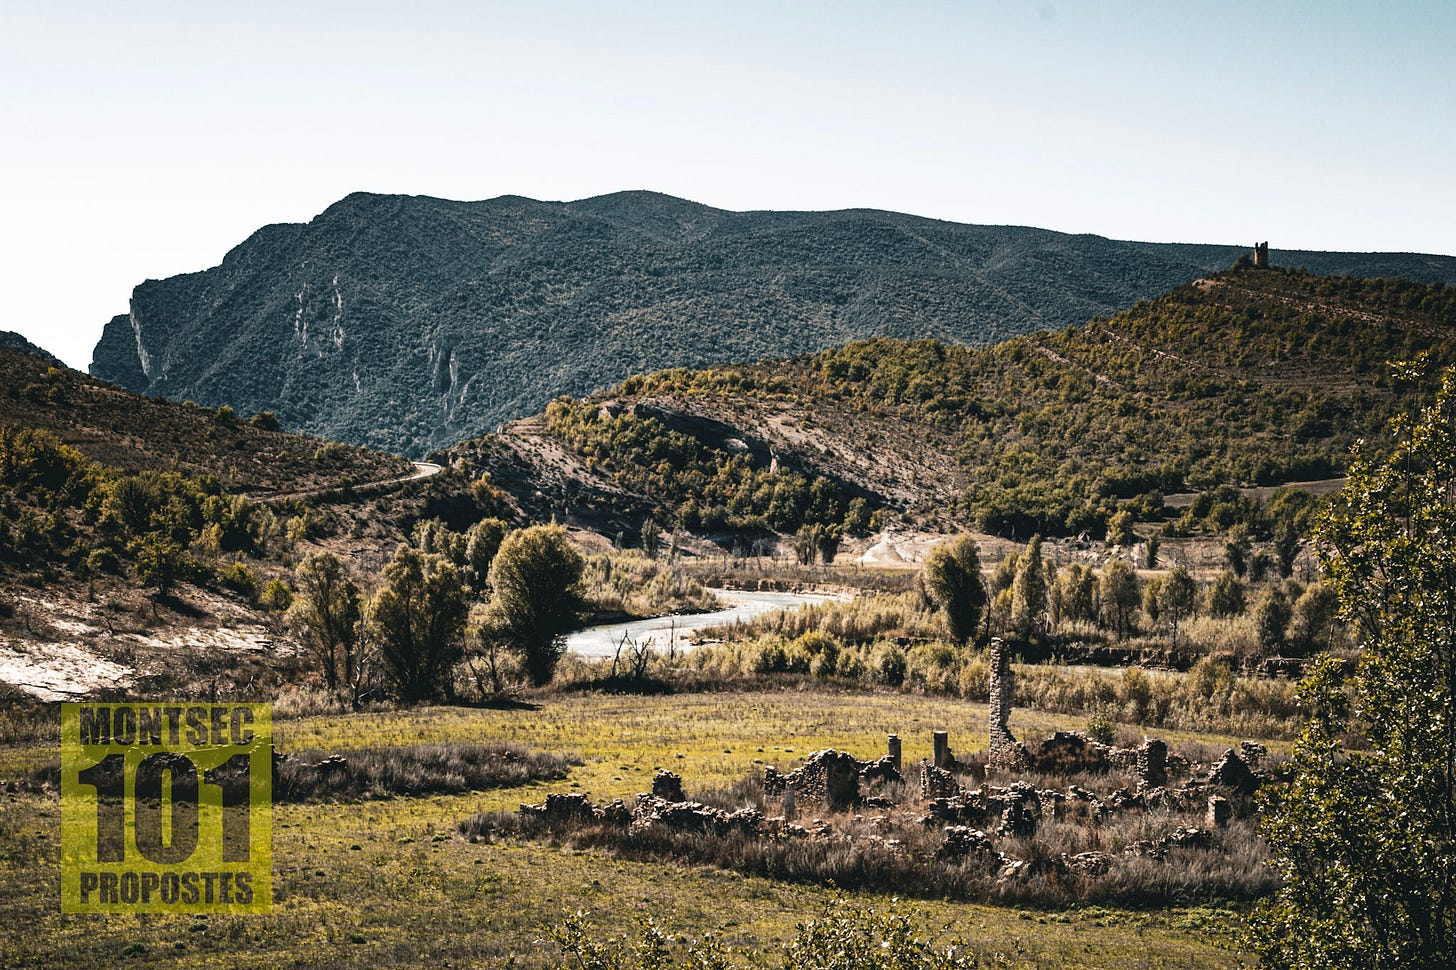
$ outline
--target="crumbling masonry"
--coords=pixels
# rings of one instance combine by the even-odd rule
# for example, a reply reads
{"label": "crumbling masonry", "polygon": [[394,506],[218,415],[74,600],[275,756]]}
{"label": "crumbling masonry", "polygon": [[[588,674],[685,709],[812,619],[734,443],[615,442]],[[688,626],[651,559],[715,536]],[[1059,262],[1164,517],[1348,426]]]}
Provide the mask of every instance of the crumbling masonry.
{"label": "crumbling masonry", "polygon": [[1009,718],[1014,702],[1014,679],[1010,664],[1010,653],[1002,639],[993,637],[990,644],[989,700],[990,715],[987,769],[1017,772],[1027,769],[1029,761],[1025,747],[1013,737],[1009,729]]}

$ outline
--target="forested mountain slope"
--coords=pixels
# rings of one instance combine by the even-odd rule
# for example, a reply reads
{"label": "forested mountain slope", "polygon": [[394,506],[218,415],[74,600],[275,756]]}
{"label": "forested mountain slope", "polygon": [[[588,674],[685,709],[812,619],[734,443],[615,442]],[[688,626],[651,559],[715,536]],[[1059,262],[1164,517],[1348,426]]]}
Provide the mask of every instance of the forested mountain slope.
{"label": "forested mountain slope", "polygon": [[[987,345],[1016,334],[1071,325],[1121,309],[1233,263],[1241,247],[1134,243],[1027,228],[965,225],[882,211],[729,212],[650,192],[625,192],[566,204],[507,197],[479,202],[362,194],[348,196],[305,225],[268,225],[230,252],[216,268],[136,286],[128,313],[111,320],[95,350],[91,372],[142,394],[278,413],[286,427],[412,455],[491,430],[501,421],[537,412],[556,395],[589,393],[641,372],[782,357],[867,337],[934,338],[948,343]],[[1456,259],[1438,256],[1276,252],[1274,262],[1360,276],[1391,275],[1456,283]]]}
{"label": "forested mountain slope", "polygon": [[1356,439],[1383,440],[1387,420],[1426,388],[1393,383],[1388,363],[1428,353],[1430,365],[1456,363],[1456,287],[1311,275],[1301,272],[1248,270],[1200,279],[1122,313],[1074,327],[1019,336],[982,350],[930,341],[869,340],[783,361],[638,376],[590,399],[554,401],[543,416],[448,452],[501,472],[513,488],[529,482],[539,514],[579,515],[611,509],[621,521],[650,514],[694,530],[795,529],[808,522],[862,532],[876,509],[898,510],[923,523],[945,528],[970,525],[1007,536],[1100,532],[1119,507],[1155,521],[1165,493],[1227,485],[1269,485],[1342,475]]}

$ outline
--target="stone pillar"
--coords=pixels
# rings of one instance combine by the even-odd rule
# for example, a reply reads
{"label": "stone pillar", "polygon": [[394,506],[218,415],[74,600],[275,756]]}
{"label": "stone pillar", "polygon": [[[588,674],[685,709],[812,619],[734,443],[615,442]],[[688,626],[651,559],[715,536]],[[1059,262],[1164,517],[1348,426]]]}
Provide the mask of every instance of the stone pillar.
{"label": "stone pillar", "polygon": [[1003,640],[993,637],[990,646],[989,703],[990,717],[989,749],[993,754],[1016,740],[1009,730],[1009,719],[1014,702],[1014,679],[1010,664],[1010,654]]}
{"label": "stone pillar", "polygon": [[948,742],[948,731],[934,731],[933,736],[933,763],[935,767],[944,769],[948,766],[950,752]]}
{"label": "stone pillar", "polygon": [[1137,750],[1137,767],[1141,782],[1145,785],[1154,786],[1164,784],[1167,779],[1166,762],[1167,750],[1166,743],[1159,739],[1146,739]]}
{"label": "stone pillar", "polygon": [[1029,764],[1028,753],[1009,731],[1009,719],[1014,703],[1014,679],[1010,663],[1010,652],[1003,640],[994,637],[990,644],[989,700],[989,732],[987,762],[988,768],[1011,771],[1024,770]]}
{"label": "stone pillar", "polygon": [[1222,796],[1215,795],[1208,798],[1205,822],[1209,828],[1221,828],[1227,826],[1231,813],[1231,807],[1228,799]]}
{"label": "stone pillar", "polygon": [[795,794],[793,784],[785,785],[783,797],[783,813],[786,821],[793,821],[796,816]]}
{"label": "stone pillar", "polygon": [[887,756],[893,761],[893,766],[897,771],[901,770],[902,764],[902,755],[901,740],[897,734],[889,734],[887,741]]}

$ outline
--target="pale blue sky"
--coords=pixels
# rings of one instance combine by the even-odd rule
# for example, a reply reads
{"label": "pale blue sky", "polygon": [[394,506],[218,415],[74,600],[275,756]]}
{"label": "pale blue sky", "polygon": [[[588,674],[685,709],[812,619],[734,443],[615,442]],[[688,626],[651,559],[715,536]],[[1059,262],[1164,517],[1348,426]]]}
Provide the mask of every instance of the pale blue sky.
{"label": "pale blue sky", "polygon": [[508,194],[564,200],[645,187],[730,209],[880,207],[965,222],[1028,225],[1128,239],[1244,243],[1268,237],[1276,248],[1456,252],[1456,2],[1156,2],[997,0],[956,3],[369,3],[84,3],[0,1],[0,329],[16,329],[83,369],[104,321],[126,310],[131,286],[143,279],[206,268],[263,223],[306,220],[354,189],[476,199]]}

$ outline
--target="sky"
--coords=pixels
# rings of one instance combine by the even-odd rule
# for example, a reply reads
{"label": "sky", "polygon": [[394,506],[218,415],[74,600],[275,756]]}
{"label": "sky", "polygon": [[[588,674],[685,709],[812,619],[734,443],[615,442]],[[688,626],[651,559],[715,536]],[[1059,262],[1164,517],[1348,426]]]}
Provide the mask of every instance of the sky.
{"label": "sky", "polygon": [[1010,0],[947,2],[428,2],[88,2],[0,0],[0,329],[17,330],[82,370],[106,320],[127,310],[131,288],[143,280],[206,269],[263,224],[306,221],[352,190],[480,199],[510,194],[562,201],[628,189],[650,189],[729,209],[883,208],[967,223],[1026,225],[1123,239],[1241,244],[1267,239],[1276,248],[1456,253],[1456,1]]}

